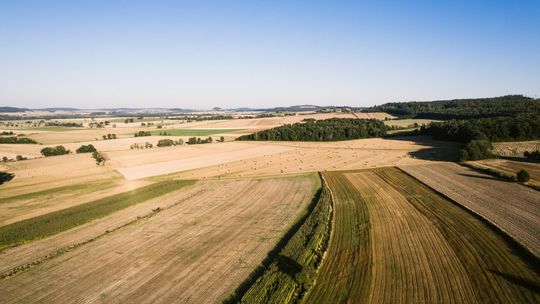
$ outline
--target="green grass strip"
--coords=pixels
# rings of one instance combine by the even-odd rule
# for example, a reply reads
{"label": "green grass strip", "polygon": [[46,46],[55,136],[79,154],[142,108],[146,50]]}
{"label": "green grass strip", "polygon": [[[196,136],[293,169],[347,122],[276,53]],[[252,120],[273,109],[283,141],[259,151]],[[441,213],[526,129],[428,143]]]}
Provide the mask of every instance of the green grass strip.
{"label": "green grass strip", "polygon": [[106,216],[114,212],[148,200],[165,194],[195,183],[195,181],[173,181],[160,182],[137,189],[107,197],[90,202],[53,212],[25,220],[0,227],[0,248],[17,245],[32,240],[49,236],[66,230],[88,222],[92,220]]}
{"label": "green grass strip", "polygon": [[321,262],[329,240],[332,211],[330,193],[324,184],[319,189],[305,211],[298,219],[263,261],[224,303],[298,303],[313,284],[317,275],[317,270]]}

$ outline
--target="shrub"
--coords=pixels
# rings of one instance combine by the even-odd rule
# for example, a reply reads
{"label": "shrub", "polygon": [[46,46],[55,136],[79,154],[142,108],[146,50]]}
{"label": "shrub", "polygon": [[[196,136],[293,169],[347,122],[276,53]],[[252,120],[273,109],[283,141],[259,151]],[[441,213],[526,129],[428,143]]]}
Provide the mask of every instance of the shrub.
{"label": "shrub", "polygon": [[101,165],[105,163],[105,159],[98,151],[94,151],[92,154],[92,157],[96,160],[96,164],[99,165]]}
{"label": "shrub", "polygon": [[91,144],[87,145],[83,145],[76,150],[76,153],[89,153],[97,151],[95,147]]}
{"label": "shrub", "polygon": [[17,155],[16,158],[17,161],[27,160],[27,157],[23,157],[22,155]]}
{"label": "shrub", "polygon": [[157,146],[160,147],[172,146],[174,145],[174,141],[170,139],[162,139],[158,141]]}
{"label": "shrub", "polygon": [[48,147],[44,148],[41,150],[41,154],[46,157],[53,156],[68,154],[70,153],[70,150],[65,149],[65,147],[61,146],[57,146],[55,147]]}
{"label": "shrub", "polygon": [[523,183],[524,183],[529,181],[530,177],[529,173],[525,170],[524,171],[523,169],[516,173],[517,181]]}

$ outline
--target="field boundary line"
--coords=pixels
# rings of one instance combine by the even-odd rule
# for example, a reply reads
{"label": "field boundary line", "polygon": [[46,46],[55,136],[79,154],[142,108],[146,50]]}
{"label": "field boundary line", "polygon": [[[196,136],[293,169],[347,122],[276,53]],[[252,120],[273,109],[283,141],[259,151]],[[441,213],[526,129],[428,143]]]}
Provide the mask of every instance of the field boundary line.
{"label": "field boundary line", "polygon": [[[319,179],[321,180],[321,186],[316,191],[310,203],[306,207],[303,212],[296,221],[291,224],[285,233],[272,249],[268,252],[266,257],[263,260],[227,298],[222,301],[222,303],[241,303],[242,299],[258,279],[262,277],[267,269],[275,262],[278,256],[300,229],[305,222],[313,213],[318,204],[321,203],[323,196],[323,191],[329,189],[326,185],[321,172],[318,172]],[[332,213],[332,204],[330,204],[330,217],[329,222],[331,222],[333,218]],[[306,293],[305,293],[295,300],[296,302],[305,297]],[[322,264],[323,258],[322,256],[317,269],[317,271]],[[330,237],[324,247],[326,253]],[[330,232],[327,226],[327,232]]]}
{"label": "field boundary line", "polygon": [[[324,252],[322,256],[321,260],[316,270],[316,276],[312,283],[311,288],[316,284],[319,272],[324,262],[327,255],[328,251],[329,244],[333,241],[334,237],[334,229],[335,224],[334,209],[334,203],[335,201],[333,192],[328,185],[323,173],[319,172],[323,185],[329,191],[330,195],[330,219],[329,224],[327,230],[330,234],[330,236],[327,241]],[[312,288],[309,289],[302,298],[305,299],[309,295],[312,290]]]}
{"label": "field boundary line", "polygon": [[452,198],[429,185],[418,179],[401,168],[396,166],[396,168],[405,174],[409,176],[418,182],[427,187],[453,204],[464,210],[485,224],[493,230],[494,230],[494,233],[498,234],[507,242],[510,247],[515,247],[527,260],[529,262],[534,266],[536,272],[540,272],[540,257],[536,256],[530,249],[519,241],[511,234],[479,213],[461,204]]}
{"label": "field boundary line", "polygon": [[94,241],[128,226],[130,226],[144,219],[148,219],[154,216],[160,212],[174,207],[189,199],[208,190],[201,190],[191,195],[176,202],[164,208],[158,207],[154,209],[150,212],[140,216],[138,216],[134,219],[112,229],[109,229],[104,232],[86,240],[68,246],[62,247],[57,250],[28,263],[15,267],[10,270],[0,274],[0,279],[6,279],[16,274],[27,270],[31,268],[58,257],[64,254],[72,251]]}

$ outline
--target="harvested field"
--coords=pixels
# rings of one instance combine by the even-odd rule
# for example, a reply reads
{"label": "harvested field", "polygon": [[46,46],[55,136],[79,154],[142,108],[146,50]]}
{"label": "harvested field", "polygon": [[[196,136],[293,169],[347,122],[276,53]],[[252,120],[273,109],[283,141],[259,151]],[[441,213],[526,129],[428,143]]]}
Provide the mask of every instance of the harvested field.
{"label": "harvested field", "polygon": [[490,169],[504,174],[510,176],[516,176],[517,172],[523,169],[527,171],[530,175],[530,179],[529,183],[536,185],[540,187],[540,163],[533,163],[522,161],[515,161],[500,159],[486,159],[488,160],[475,161],[467,162],[476,167]]}
{"label": "harvested field", "polygon": [[0,226],[16,222],[33,217],[41,215],[88,202],[108,196],[114,195],[122,192],[126,192],[148,184],[150,182],[144,181],[130,181],[110,178],[99,181],[89,182],[53,188],[35,192],[31,192],[6,198],[0,199]]}
{"label": "harvested field", "polygon": [[[376,138],[334,142],[235,142],[230,145],[252,145],[261,149],[278,146],[289,149],[284,152],[270,155],[249,158],[232,162],[224,162],[218,165],[200,168],[174,174],[175,177],[186,179],[212,177],[231,177],[294,174],[307,172],[331,170],[345,170],[371,168],[385,166],[413,164],[422,164],[442,158],[449,159],[456,155],[458,146],[452,143],[435,141],[425,137],[417,137],[386,139]],[[222,143],[213,146],[218,148]],[[114,155],[110,154],[114,160]]]}
{"label": "harvested field", "polygon": [[172,147],[142,151],[118,152],[112,152],[107,154],[111,161],[120,173],[129,179],[135,179],[187,170],[241,160],[269,155],[291,150],[293,148],[275,145],[259,146],[250,144],[234,143],[222,143],[218,144],[213,144],[195,145],[184,147]]}
{"label": "harvested field", "polygon": [[[147,218],[107,234],[96,240],[0,281],[0,288],[4,293],[2,303],[80,302],[155,303],[188,302],[199,303],[216,303],[228,296],[261,261],[300,211],[305,209],[315,192],[316,178],[312,176],[274,179],[213,181],[205,182],[213,186],[205,191],[162,210]],[[2,253],[1,265],[10,258],[9,252],[13,253],[22,246]]]}
{"label": "harvested field", "polygon": [[109,165],[101,166],[96,166],[95,160],[88,154],[72,154],[14,162],[0,163],[0,171],[5,171],[15,174],[15,178],[8,183],[1,185],[0,199],[25,194],[61,187],[116,178],[121,177],[118,173],[110,169]]}
{"label": "harvested field", "polygon": [[21,243],[48,236],[77,226],[98,218],[103,217],[111,213],[179,189],[194,182],[192,181],[179,181],[171,180],[148,185],[138,189],[117,194],[82,204],[48,213],[30,218],[0,227],[0,248],[16,245]]}
{"label": "harvested field", "polygon": [[406,172],[469,209],[485,218],[506,232],[526,247],[537,256],[540,256],[540,217],[540,192],[531,189],[512,182],[501,180],[454,163],[441,163],[432,165],[414,166],[405,166],[401,167]]}
{"label": "harvested field", "polygon": [[299,302],[312,285],[316,277],[317,270],[322,260],[328,241],[331,229],[332,205],[330,193],[326,185],[325,184],[303,215],[281,240],[261,265],[250,276],[248,280],[243,282],[236,291],[226,302],[231,303],[295,303]]}
{"label": "harvested field", "polygon": [[499,142],[493,143],[493,150],[494,154],[501,156],[512,157],[523,157],[523,152],[527,151],[531,152],[536,150],[540,150],[540,141],[536,140],[537,141],[531,141],[509,142]]}
{"label": "harvested field", "polygon": [[315,285],[306,298],[306,303],[339,303],[346,302],[363,303],[409,303],[460,302],[472,303],[515,302],[536,302],[540,300],[540,296],[534,289],[540,282],[538,264],[529,256],[484,222],[394,167],[370,170],[343,172],[328,172],[324,174],[334,196],[334,227],[329,246]]}

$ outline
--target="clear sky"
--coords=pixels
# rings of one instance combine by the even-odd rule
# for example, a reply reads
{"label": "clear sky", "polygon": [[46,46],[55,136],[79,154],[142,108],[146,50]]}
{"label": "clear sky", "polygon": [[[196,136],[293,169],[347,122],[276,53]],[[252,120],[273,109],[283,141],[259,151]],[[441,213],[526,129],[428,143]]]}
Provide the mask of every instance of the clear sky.
{"label": "clear sky", "polygon": [[540,1],[457,0],[447,1],[224,1],[50,1],[0,0],[0,104],[30,108],[61,106],[88,108],[113,107],[181,107],[196,108],[252,106],[259,107],[306,104],[367,106],[384,102],[494,96],[510,94],[540,95]]}

